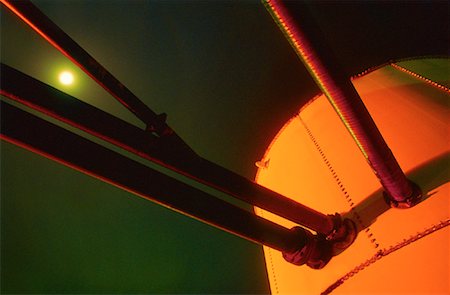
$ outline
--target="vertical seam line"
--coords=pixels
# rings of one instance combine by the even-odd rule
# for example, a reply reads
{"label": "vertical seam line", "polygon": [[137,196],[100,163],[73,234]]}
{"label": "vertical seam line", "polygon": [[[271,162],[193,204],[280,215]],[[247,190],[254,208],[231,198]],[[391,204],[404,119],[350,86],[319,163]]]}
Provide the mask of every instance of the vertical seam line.
{"label": "vertical seam line", "polygon": [[299,114],[297,116],[307,132],[310,139],[313,143],[320,155],[324,163],[327,167],[332,176],[345,198],[347,202],[350,207],[350,211],[356,219],[361,228],[365,228],[364,232],[372,245],[375,249],[379,247],[379,244],[369,226],[366,227],[359,213],[354,209],[355,204],[351,196],[346,189],[342,183],[342,181],[339,177],[317,141],[313,134]]}

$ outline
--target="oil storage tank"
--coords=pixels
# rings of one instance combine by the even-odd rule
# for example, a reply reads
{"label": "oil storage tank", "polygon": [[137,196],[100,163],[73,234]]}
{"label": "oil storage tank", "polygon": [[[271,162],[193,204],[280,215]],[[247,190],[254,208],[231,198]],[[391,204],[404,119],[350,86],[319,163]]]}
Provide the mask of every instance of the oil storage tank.
{"label": "oil storage tank", "polygon": [[[406,175],[421,188],[423,195],[419,204],[407,209],[391,208],[384,199],[382,186],[324,94],[313,98],[293,117],[289,119],[272,141],[258,167],[256,182],[312,208],[327,214],[338,213],[353,220],[357,225],[359,233],[353,245],[330,261],[323,269],[317,270],[303,266],[299,267],[286,262],[280,253],[265,246],[264,250],[272,294],[448,294],[450,290],[449,256],[450,190],[449,180],[450,120],[449,70],[450,60],[446,58],[416,58],[388,63],[353,77],[352,82]],[[289,227],[295,224],[255,207],[257,214]]]}

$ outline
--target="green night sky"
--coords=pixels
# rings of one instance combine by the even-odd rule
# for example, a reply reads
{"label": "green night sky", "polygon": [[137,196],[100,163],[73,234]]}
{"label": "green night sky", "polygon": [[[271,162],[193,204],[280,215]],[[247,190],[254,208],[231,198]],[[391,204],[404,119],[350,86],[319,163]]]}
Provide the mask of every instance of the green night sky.
{"label": "green night sky", "polygon": [[[87,0],[69,1],[42,0],[33,2],[135,94],[157,113],[167,112],[169,125],[201,156],[251,179],[256,171],[255,165],[278,130],[304,103],[318,92],[303,66],[261,3],[257,1],[150,1]],[[268,293],[269,289],[261,247],[174,212],[6,142],[1,142],[1,293],[212,293],[243,294]],[[357,3],[318,2],[310,8],[347,73],[354,74],[394,58],[427,55],[448,55],[448,3],[435,1],[410,4],[405,2]],[[63,91],[141,127],[141,123],[69,61],[2,6],[1,11],[1,61]],[[57,80],[58,72],[71,69],[75,75],[75,84],[63,87]]]}

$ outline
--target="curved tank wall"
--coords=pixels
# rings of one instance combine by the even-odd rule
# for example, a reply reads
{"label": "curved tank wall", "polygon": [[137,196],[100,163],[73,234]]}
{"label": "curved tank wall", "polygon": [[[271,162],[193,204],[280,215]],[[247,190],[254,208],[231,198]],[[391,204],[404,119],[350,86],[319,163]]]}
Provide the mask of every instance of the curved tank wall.
{"label": "curved tank wall", "polygon": [[[314,270],[304,266],[299,267],[286,262],[278,251],[264,248],[272,294],[362,294],[366,293],[387,294],[446,294],[450,292],[449,256],[450,174],[449,170],[450,130],[449,59],[416,59],[389,64],[355,77],[353,82],[387,142],[407,176],[422,188],[424,195],[422,202],[410,209],[392,209],[384,202],[381,187],[370,167],[325,97],[321,95],[313,99],[288,121],[271,143],[259,165],[256,182],[324,213],[331,214],[338,212],[354,220],[360,231],[354,244],[341,254],[333,258],[324,269]],[[255,207],[256,214],[290,227],[294,224]]]}

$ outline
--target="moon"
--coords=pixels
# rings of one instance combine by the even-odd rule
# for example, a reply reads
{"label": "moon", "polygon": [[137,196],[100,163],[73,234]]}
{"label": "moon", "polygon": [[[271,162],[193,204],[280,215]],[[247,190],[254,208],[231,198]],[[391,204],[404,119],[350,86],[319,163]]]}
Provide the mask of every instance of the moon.
{"label": "moon", "polygon": [[68,71],[65,71],[60,73],[59,78],[60,83],[62,83],[64,85],[69,85],[73,84],[74,80],[74,77],[72,73]]}

